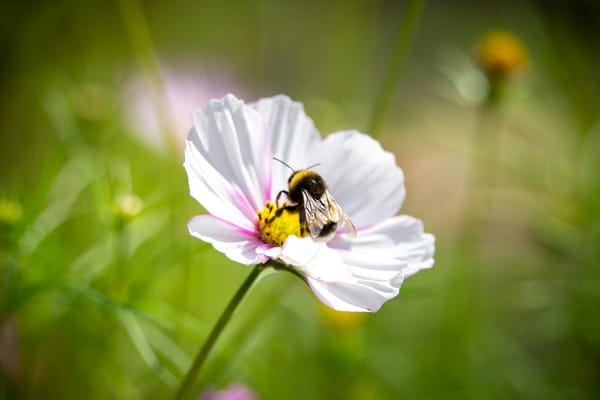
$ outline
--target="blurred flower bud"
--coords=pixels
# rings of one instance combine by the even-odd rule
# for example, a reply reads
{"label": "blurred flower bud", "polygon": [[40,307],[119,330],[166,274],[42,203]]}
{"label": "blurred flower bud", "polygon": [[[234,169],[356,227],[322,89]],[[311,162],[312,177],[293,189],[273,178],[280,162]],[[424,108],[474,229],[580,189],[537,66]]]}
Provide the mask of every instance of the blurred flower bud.
{"label": "blurred flower bud", "polygon": [[508,31],[498,30],[494,30],[485,34],[478,43],[476,53],[477,61],[487,76],[492,79],[502,80],[507,78],[520,70],[527,64],[528,56],[526,47],[517,37]]}
{"label": "blurred flower bud", "polygon": [[479,41],[476,48],[475,57],[477,62],[487,78],[489,85],[486,101],[488,105],[496,105],[503,97],[505,89],[504,83],[510,78],[515,75],[525,67],[528,61],[528,52],[524,44],[514,35],[508,31],[500,30],[493,30],[485,34]]}
{"label": "blurred flower bud", "polygon": [[18,202],[6,199],[0,199],[0,225],[4,225],[9,226],[14,224],[20,220],[22,216],[22,206]]}
{"label": "blurred flower bud", "polygon": [[488,78],[493,83],[503,81],[524,68],[528,61],[528,53],[524,44],[514,35],[508,31],[500,30],[492,30],[485,34],[480,40],[476,48],[476,60]]}
{"label": "blurred flower bud", "polygon": [[133,194],[125,194],[117,197],[113,204],[113,215],[117,221],[117,225],[121,226],[121,225],[132,220],[140,214],[143,208],[143,203],[141,199],[137,196]]}

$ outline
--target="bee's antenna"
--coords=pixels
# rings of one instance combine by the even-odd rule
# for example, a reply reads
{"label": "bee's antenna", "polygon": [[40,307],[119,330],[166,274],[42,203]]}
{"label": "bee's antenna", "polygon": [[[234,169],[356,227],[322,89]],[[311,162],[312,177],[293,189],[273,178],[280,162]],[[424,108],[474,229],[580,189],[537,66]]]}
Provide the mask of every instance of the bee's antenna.
{"label": "bee's antenna", "polygon": [[304,169],[308,170],[314,167],[319,166],[322,164],[320,163],[317,163],[313,164],[309,166],[306,168]]}
{"label": "bee's antenna", "polygon": [[290,170],[291,168],[292,172],[296,172],[296,170],[290,166],[290,165],[283,161],[275,157],[272,158],[277,161],[278,161],[289,168]]}

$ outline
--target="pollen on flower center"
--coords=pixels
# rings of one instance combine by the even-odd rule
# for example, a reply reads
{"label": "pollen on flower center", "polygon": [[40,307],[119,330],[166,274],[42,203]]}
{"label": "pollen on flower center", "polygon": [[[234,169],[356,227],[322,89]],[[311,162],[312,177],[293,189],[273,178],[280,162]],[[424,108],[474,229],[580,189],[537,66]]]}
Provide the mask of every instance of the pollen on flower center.
{"label": "pollen on flower center", "polygon": [[301,225],[299,213],[297,209],[289,207],[289,204],[286,200],[282,205],[278,205],[268,200],[264,209],[259,210],[257,214],[258,226],[261,238],[265,242],[277,246],[282,246],[288,236],[294,235],[299,237],[303,237],[307,235],[306,229]]}

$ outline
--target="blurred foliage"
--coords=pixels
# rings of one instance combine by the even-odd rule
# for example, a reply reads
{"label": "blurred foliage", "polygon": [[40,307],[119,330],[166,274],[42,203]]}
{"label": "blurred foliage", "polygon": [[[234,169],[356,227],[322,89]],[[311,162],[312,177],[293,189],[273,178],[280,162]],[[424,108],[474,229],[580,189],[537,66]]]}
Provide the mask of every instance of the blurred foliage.
{"label": "blurred foliage", "polygon": [[[182,137],[174,110],[201,108],[207,98],[233,92],[248,100],[281,92],[303,102],[321,132],[365,127],[405,9],[404,2],[183,1],[59,2],[3,2],[0,6],[0,121],[0,399],[170,398],[225,304],[249,271],[187,235],[186,220],[203,211],[188,194],[181,149]],[[436,267],[406,281],[399,296],[373,315],[350,318],[323,312],[315,297],[293,277],[278,273],[262,277],[227,328],[199,378],[198,392],[243,381],[260,399],[531,398],[597,398],[600,393],[600,46],[600,5],[594,1],[485,1],[428,1],[395,100],[379,138],[406,172],[408,195],[403,212],[423,218],[428,231],[437,236]],[[475,49],[485,33],[497,29],[512,33],[528,54],[528,68],[503,83],[500,97],[489,103],[494,83],[478,66]],[[142,81],[147,108],[137,106],[129,88]],[[158,121],[159,136],[149,137],[147,120]],[[184,77],[182,88],[172,88],[171,76]]]}

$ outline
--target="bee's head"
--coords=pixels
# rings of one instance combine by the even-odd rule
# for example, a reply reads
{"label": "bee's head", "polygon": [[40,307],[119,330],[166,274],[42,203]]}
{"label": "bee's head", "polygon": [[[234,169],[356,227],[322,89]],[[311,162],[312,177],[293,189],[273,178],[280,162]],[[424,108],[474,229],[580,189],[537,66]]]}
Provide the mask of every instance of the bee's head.
{"label": "bee's head", "polygon": [[294,181],[302,180],[304,181],[308,181],[316,183],[321,183],[323,180],[320,175],[315,172],[308,169],[301,169],[303,170],[294,171],[288,179],[288,184]]}
{"label": "bee's head", "polygon": [[288,184],[292,200],[298,203],[298,198],[295,192],[302,190],[308,191],[314,198],[320,198],[327,188],[326,184],[321,176],[315,172],[307,169],[304,169],[299,171],[295,171],[288,180]]}

